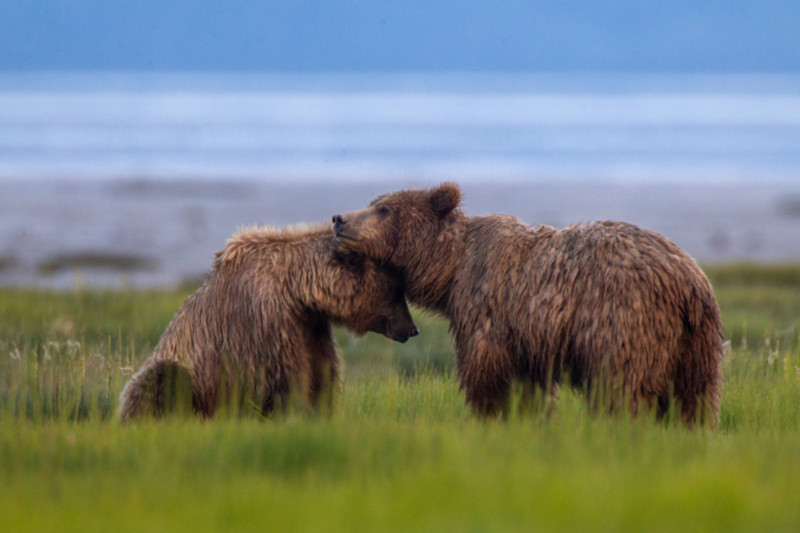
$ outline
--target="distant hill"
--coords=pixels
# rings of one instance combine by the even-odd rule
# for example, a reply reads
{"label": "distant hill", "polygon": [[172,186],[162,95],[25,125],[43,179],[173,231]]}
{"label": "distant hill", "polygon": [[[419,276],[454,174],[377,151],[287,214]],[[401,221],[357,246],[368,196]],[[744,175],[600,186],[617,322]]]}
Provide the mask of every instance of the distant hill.
{"label": "distant hill", "polygon": [[559,1],[390,0],[298,1],[272,0],[148,0],[126,1],[92,0],[7,0],[0,3],[0,70],[11,71],[95,69],[104,70],[368,71],[666,71],[689,72],[800,71],[800,8],[792,1],[675,0],[670,2],[645,0],[563,2]]}

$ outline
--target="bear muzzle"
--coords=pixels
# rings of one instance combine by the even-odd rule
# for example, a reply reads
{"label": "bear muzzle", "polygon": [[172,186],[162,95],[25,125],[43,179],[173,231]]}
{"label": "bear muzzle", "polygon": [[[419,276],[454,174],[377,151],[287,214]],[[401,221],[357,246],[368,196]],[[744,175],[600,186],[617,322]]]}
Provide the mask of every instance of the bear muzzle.
{"label": "bear muzzle", "polygon": [[418,328],[414,325],[409,332],[398,333],[392,332],[392,340],[402,343],[406,342],[409,338],[413,337],[419,334]]}
{"label": "bear muzzle", "polygon": [[337,214],[332,217],[334,231],[337,237],[339,237],[348,220],[347,218],[339,214]]}

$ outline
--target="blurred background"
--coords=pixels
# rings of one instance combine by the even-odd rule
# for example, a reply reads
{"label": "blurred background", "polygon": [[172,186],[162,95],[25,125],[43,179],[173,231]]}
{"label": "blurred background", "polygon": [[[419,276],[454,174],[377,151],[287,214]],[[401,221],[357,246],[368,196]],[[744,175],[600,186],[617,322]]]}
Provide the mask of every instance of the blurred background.
{"label": "blurred background", "polygon": [[800,258],[800,10],[789,2],[767,1],[476,2],[472,1],[173,1],[33,0],[0,3],[0,285],[71,288],[77,285],[159,287],[195,282],[209,268],[213,254],[238,227],[256,223],[277,225],[328,220],[332,214],[360,208],[376,195],[394,189],[456,181],[463,187],[468,214],[510,213],[530,224],[562,225],[597,219],[627,220],[662,233],[706,264],[736,261],[789,262]]}

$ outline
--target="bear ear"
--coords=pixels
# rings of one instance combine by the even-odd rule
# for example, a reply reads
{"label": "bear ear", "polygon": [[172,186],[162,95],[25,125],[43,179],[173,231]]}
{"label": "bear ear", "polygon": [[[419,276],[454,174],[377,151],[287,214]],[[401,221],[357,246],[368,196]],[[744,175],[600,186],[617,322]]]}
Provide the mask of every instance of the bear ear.
{"label": "bear ear", "polygon": [[461,192],[459,186],[454,183],[447,182],[432,190],[430,196],[430,203],[435,214],[441,218],[449,213],[458,206],[461,200]]}

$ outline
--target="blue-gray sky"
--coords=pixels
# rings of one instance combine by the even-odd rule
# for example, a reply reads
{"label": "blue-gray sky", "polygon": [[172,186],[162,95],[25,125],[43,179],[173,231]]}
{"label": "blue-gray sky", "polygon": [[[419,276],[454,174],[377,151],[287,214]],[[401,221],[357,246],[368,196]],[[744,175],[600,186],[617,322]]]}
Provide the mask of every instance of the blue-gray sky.
{"label": "blue-gray sky", "polygon": [[81,70],[351,72],[423,71],[485,71],[518,72],[555,71],[670,72],[800,72],[800,7],[795,1],[679,0],[564,1],[382,0],[296,0],[6,0],[0,3],[0,71]]}

